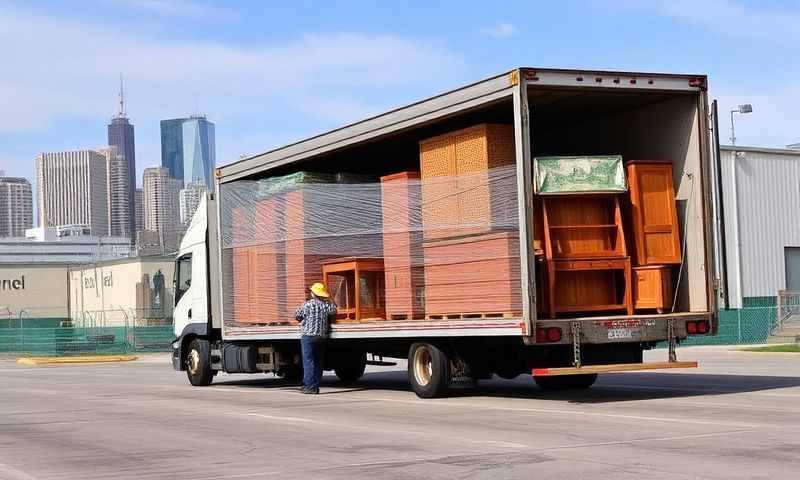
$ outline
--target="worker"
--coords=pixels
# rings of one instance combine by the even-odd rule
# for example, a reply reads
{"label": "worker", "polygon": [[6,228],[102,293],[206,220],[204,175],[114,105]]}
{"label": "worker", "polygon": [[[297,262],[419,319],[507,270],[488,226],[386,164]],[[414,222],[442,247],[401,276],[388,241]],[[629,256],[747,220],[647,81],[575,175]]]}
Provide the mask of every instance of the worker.
{"label": "worker", "polygon": [[318,394],[323,371],[323,367],[325,343],[329,332],[329,319],[336,314],[337,308],[326,288],[322,283],[314,283],[309,289],[311,298],[298,308],[295,314],[296,320],[300,322],[301,338],[301,351],[303,366],[303,383],[302,392],[306,394]]}

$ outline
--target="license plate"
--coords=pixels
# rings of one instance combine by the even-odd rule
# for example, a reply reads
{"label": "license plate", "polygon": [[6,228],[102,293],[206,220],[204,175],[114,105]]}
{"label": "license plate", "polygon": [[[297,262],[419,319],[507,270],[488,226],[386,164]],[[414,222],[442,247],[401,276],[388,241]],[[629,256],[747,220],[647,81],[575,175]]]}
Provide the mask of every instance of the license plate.
{"label": "license plate", "polygon": [[613,328],[608,330],[608,339],[627,339],[632,338],[633,334],[632,329],[628,328]]}

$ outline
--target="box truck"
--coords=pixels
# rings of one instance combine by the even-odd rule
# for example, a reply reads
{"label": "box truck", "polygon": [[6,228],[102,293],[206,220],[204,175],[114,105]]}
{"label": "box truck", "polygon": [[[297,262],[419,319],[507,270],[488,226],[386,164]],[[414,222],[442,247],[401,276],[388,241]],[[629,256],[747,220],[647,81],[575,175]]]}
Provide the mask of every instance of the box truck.
{"label": "box truck", "polygon": [[[408,379],[415,394],[425,398],[446,395],[452,386],[475,379],[529,375],[544,389],[588,388],[602,372],[691,367],[697,363],[676,361],[675,346],[691,335],[713,335],[716,331],[717,278],[713,258],[712,155],[715,150],[707,99],[707,77],[696,75],[521,68],[301,141],[215,169],[215,188],[202,200],[181,243],[175,266],[173,368],[186,371],[192,386],[209,385],[217,373],[272,373],[289,378],[300,377],[299,330],[293,311],[304,302],[312,282],[325,282],[339,308],[332,320],[324,365],[346,383],[360,378],[367,364],[389,363],[385,359],[408,359]],[[665,345],[665,362],[643,363],[643,350]]]}

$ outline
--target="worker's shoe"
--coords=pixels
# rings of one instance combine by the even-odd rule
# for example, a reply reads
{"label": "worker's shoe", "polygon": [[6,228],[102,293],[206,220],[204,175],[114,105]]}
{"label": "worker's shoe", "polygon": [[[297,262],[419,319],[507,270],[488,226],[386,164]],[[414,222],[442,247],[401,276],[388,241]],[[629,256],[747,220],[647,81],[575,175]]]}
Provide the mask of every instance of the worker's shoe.
{"label": "worker's shoe", "polygon": [[303,394],[319,394],[319,390],[318,388],[314,389],[303,388],[302,391]]}

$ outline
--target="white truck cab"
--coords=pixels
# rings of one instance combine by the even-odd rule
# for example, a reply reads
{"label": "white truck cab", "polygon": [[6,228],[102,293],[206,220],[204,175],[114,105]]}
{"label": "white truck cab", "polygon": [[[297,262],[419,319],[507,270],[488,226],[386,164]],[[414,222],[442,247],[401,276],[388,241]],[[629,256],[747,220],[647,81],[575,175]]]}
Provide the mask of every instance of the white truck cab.
{"label": "white truck cab", "polygon": [[181,242],[175,265],[174,281],[175,303],[173,314],[175,339],[172,344],[173,350],[173,367],[177,370],[188,370],[190,380],[194,383],[193,376],[203,376],[200,368],[209,362],[199,362],[200,356],[209,356],[209,337],[211,336],[208,270],[209,261],[208,244],[208,223],[209,200],[203,197]]}

